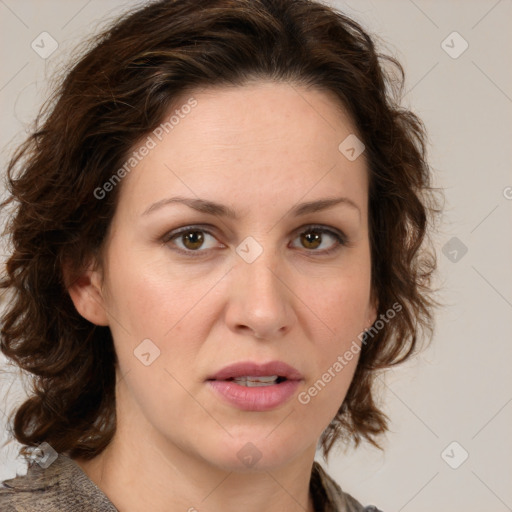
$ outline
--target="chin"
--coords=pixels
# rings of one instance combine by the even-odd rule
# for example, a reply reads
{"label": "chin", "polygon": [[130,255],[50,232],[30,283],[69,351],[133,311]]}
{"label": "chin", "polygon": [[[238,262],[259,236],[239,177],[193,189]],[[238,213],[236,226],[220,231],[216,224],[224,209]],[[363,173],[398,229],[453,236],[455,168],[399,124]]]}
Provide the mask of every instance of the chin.
{"label": "chin", "polygon": [[272,471],[288,464],[307,449],[309,445],[314,444],[316,440],[312,440],[311,443],[303,442],[294,435],[283,430],[280,437],[270,429],[266,428],[252,433],[246,432],[245,434],[231,437],[227,434],[223,443],[216,443],[221,449],[213,458],[216,466],[224,470],[238,473],[249,472]]}

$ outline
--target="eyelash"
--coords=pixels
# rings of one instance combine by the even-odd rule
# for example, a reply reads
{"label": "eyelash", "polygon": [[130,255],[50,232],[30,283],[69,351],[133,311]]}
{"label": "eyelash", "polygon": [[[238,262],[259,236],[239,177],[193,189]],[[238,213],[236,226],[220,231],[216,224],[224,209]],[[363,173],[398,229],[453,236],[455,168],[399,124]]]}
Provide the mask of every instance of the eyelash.
{"label": "eyelash", "polygon": [[[323,234],[326,233],[334,238],[336,242],[331,248],[318,251],[314,249],[305,249],[306,252],[314,253],[318,253],[319,255],[326,256],[338,250],[343,246],[347,246],[348,242],[347,238],[342,232],[338,232],[320,225],[313,225],[306,225],[301,231],[297,232],[297,236],[312,231]],[[162,244],[166,245],[173,240],[177,238],[182,234],[197,231],[208,234],[213,237],[216,238],[213,234],[202,226],[197,226],[191,225],[166,233],[161,239]],[[195,251],[193,250],[185,250],[174,246],[172,250],[191,257],[203,257],[210,249],[203,250],[199,249]]]}

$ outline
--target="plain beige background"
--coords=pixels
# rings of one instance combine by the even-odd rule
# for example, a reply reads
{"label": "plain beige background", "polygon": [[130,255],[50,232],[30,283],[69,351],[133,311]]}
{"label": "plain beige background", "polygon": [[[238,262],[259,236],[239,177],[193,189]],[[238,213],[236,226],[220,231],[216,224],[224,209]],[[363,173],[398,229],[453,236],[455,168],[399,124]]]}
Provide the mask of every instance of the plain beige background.
{"label": "plain beige background", "polygon": [[[327,2],[350,15],[387,43],[381,49],[397,55],[406,69],[406,92],[404,105],[415,110],[426,123],[430,138],[429,153],[437,187],[444,187],[447,201],[444,222],[436,243],[439,259],[439,283],[443,290],[440,297],[447,305],[437,316],[435,336],[431,347],[407,366],[390,372],[382,384],[384,408],[392,420],[391,431],[384,440],[384,453],[365,445],[355,451],[333,451],[328,464],[322,462],[342,487],[366,504],[375,504],[385,512],[429,512],[433,510],[479,512],[512,510],[512,438],[509,433],[512,418],[511,333],[512,321],[512,69],[511,0],[432,1],[422,0],[354,0]],[[8,157],[47,94],[49,77],[83,37],[97,30],[106,19],[140,2],[113,0],[0,0],[1,67],[0,72],[0,139],[2,174]],[[18,379],[3,374],[1,382],[0,419],[5,424],[5,415],[24,397]],[[0,450],[0,481],[26,471],[23,463],[14,459],[19,445],[11,444]],[[59,44],[50,56],[40,56],[30,45],[44,36],[46,51]],[[0,443],[6,439],[5,429],[1,428]],[[48,32],[56,43],[52,43],[42,32]]]}

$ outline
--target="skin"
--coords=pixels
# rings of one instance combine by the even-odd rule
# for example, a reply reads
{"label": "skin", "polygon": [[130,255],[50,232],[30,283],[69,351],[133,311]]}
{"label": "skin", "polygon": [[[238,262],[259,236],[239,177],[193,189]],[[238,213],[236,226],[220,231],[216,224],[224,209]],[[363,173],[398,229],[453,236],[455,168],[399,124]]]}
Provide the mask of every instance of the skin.
{"label": "skin", "polygon": [[[199,89],[193,92],[198,103],[122,181],[119,202],[105,246],[103,272],[92,264],[68,290],[80,314],[97,325],[110,325],[119,362],[116,387],[118,427],[113,442],[92,461],[75,460],[122,512],[155,511],[314,511],[308,488],[317,441],[344,399],[357,364],[357,355],[306,406],[295,396],[277,408],[266,412],[242,411],[220,400],[204,381],[207,377],[233,362],[282,360],[298,369],[304,377],[295,395],[310,388],[377,317],[370,293],[371,266],[368,227],[368,175],[364,155],[350,162],[337,148],[355,129],[334,98],[324,92],[292,84],[257,81],[240,87]],[[216,201],[237,211],[238,221],[198,212],[182,204],[170,204],[143,216],[143,212],[157,201],[177,195]],[[203,224],[203,255],[196,258],[176,252],[176,248],[192,252],[196,246],[181,237],[162,243],[164,235],[180,227]],[[342,196],[351,199],[358,208],[342,204],[296,218],[288,213],[298,203]],[[312,223],[344,232],[349,242],[340,246],[330,234],[321,232],[321,245],[300,238]],[[161,352],[147,367],[133,353],[143,339],[151,339]],[[247,263],[235,250],[250,235],[264,250],[252,263]],[[236,455],[249,442],[256,446],[262,458],[249,468]],[[319,254],[334,247],[332,254]]]}

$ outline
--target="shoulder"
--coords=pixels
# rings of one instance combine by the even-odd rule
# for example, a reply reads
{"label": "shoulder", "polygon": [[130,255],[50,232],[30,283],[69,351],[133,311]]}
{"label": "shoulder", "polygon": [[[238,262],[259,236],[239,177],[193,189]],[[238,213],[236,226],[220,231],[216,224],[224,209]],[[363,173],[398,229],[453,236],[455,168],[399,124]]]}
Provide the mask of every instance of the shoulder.
{"label": "shoulder", "polygon": [[64,510],[68,512],[83,512],[86,505],[86,510],[92,510],[104,512],[118,512],[113,505],[97,486],[93,483],[76,463],[66,455],[59,454],[56,460],[48,467],[42,467],[34,462],[29,464],[26,475],[20,475],[0,483],[0,512],[54,512]]}
{"label": "shoulder", "polygon": [[0,510],[3,512],[10,512],[19,511],[28,512],[35,509],[36,505],[43,510],[53,510],[46,506],[48,501],[50,504],[54,502],[57,495],[59,475],[60,472],[56,461],[46,469],[32,462],[27,469],[26,475],[17,475],[13,479],[4,480],[0,485]]}
{"label": "shoulder", "polygon": [[311,488],[314,496],[315,506],[319,512],[383,512],[374,505],[364,506],[349,494],[342,491],[339,485],[328,475],[320,464],[315,461],[313,465],[313,469],[311,483]]}

